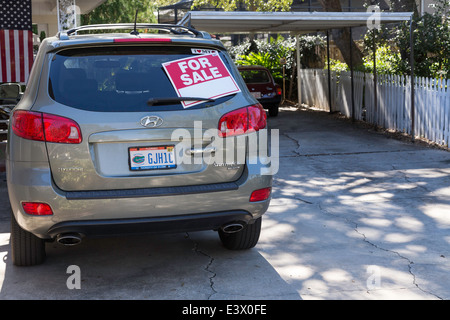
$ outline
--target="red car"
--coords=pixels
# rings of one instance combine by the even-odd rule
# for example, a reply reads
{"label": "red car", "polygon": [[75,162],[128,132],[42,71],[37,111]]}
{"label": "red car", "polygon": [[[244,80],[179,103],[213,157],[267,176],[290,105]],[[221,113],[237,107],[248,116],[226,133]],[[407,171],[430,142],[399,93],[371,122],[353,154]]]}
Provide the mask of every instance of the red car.
{"label": "red car", "polygon": [[251,94],[262,104],[265,109],[268,109],[269,116],[277,116],[280,103],[282,99],[282,91],[280,86],[276,84],[270,72],[267,68],[260,66],[239,66],[238,68],[242,77],[244,80]]}

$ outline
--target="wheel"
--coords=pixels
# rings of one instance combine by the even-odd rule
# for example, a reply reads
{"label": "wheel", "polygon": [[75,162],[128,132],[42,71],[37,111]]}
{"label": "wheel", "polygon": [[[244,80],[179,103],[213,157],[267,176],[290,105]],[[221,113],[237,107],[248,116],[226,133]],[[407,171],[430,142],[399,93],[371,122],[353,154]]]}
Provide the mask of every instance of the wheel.
{"label": "wheel", "polygon": [[268,112],[270,117],[276,117],[278,114],[279,110],[279,106],[277,105],[274,105],[270,106],[268,110],[270,111]]}
{"label": "wheel", "polygon": [[245,226],[242,230],[234,233],[226,233],[219,229],[219,236],[222,243],[227,249],[234,250],[243,250],[253,248],[258,242],[261,230],[261,225],[262,219],[260,216],[253,224],[249,224]]}
{"label": "wheel", "polygon": [[33,234],[21,228],[17,222],[13,214],[11,212],[11,251],[12,261],[14,265],[19,266],[29,266],[36,265],[40,264],[44,262],[46,256],[45,249],[45,240],[41,239],[37,237]]}

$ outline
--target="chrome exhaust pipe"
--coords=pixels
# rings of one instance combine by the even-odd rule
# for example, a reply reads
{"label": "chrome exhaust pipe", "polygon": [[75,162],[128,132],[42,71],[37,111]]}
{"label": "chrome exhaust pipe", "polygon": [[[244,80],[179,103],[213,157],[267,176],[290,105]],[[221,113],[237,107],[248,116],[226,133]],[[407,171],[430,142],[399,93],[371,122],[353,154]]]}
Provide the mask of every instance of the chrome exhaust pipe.
{"label": "chrome exhaust pipe", "polygon": [[56,241],[61,244],[67,246],[73,246],[81,243],[82,238],[81,234],[77,233],[65,233],[63,234],[58,234],[56,238]]}
{"label": "chrome exhaust pipe", "polygon": [[235,222],[231,223],[228,223],[221,227],[221,230],[226,233],[235,233],[241,231],[245,226],[245,224],[241,222]]}

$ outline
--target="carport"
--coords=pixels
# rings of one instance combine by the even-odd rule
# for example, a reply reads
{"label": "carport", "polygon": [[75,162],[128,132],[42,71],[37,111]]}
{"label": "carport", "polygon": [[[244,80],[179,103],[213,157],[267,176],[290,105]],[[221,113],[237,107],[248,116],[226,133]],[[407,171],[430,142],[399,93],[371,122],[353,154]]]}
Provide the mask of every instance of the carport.
{"label": "carport", "polygon": [[[190,11],[178,24],[192,26],[199,30],[203,30],[212,33],[230,34],[249,33],[290,33],[295,35],[297,39],[297,83],[299,106],[301,102],[301,85],[300,68],[299,35],[315,32],[326,32],[327,38],[328,82],[328,90],[329,104],[331,100],[330,50],[329,29],[350,28],[350,35],[352,28],[366,26],[370,29],[378,28],[382,24],[391,24],[405,22],[409,22],[410,30],[410,56],[411,74],[410,78],[411,92],[411,135],[414,142],[414,116],[415,112],[414,97],[414,59],[413,36],[413,12],[382,12],[376,11],[370,12],[229,12],[207,11]],[[353,69],[352,62],[350,66],[351,76],[351,83],[352,119],[355,113],[354,96]],[[377,106],[376,83],[377,79],[375,66],[374,71],[374,105]],[[349,51],[352,47],[349,42]],[[376,62],[374,53],[374,66]],[[376,51],[374,42],[374,52]],[[330,104],[329,109],[332,109]]]}

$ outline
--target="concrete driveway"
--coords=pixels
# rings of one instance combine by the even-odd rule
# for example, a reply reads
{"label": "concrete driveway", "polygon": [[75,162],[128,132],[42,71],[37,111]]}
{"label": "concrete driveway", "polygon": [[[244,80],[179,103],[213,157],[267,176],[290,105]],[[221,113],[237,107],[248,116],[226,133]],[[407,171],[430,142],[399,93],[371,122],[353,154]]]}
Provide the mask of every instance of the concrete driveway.
{"label": "concrete driveway", "polygon": [[[263,222],[263,231],[258,245],[252,250],[241,252],[228,251],[222,247],[215,231],[107,239],[86,239],[80,246],[66,247],[53,243],[47,245],[47,259],[44,265],[25,268],[14,267],[9,257],[9,208],[4,172],[0,177],[0,299],[133,299],[186,300],[258,299],[273,300],[324,299],[450,299],[450,153],[388,138],[384,135],[361,128],[323,113],[299,111],[295,108],[283,108],[278,117],[269,119],[271,128],[280,130],[280,169],[274,179],[273,200]],[[75,265],[80,276],[79,288],[73,288],[74,270]]]}

